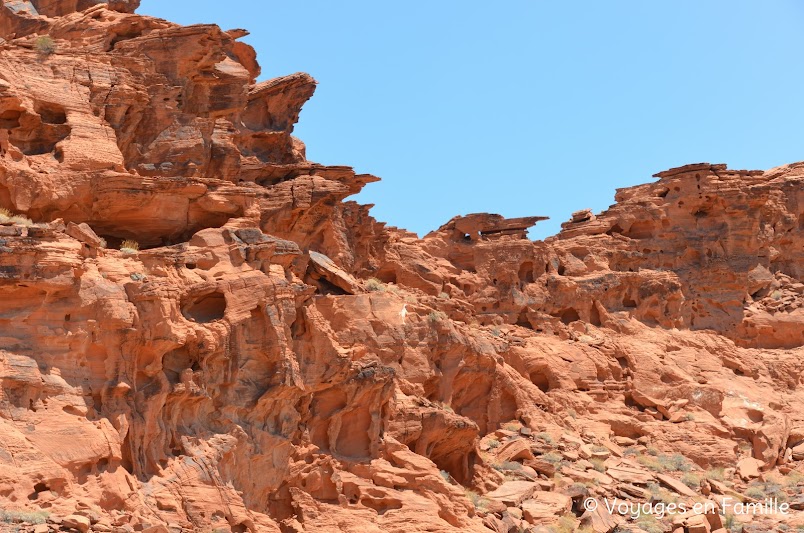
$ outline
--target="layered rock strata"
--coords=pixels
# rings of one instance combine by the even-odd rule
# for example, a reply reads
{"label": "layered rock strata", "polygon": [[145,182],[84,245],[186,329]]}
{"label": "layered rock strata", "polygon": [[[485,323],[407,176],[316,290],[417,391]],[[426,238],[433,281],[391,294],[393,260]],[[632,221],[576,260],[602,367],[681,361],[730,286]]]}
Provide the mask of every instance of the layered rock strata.
{"label": "layered rock strata", "polygon": [[[533,243],[526,231],[542,217],[511,219],[485,213],[456,217],[423,238],[373,220],[367,207],[345,200],[378,178],[307,161],[304,144],[291,134],[303,105],[316,91],[313,77],[300,73],[260,83],[255,51],[238,40],[247,32],[202,25],[185,27],[134,13],[137,1],[3,0],[0,10],[0,127],[9,132],[8,150],[0,166],[0,289],[0,503],[6,520],[25,530],[180,531],[536,531],[563,527],[605,532],[631,526],[627,517],[585,512],[581,500],[590,496],[642,502],[673,498],[717,501],[718,494],[755,501],[762,494],[783,495],[795,508],[790,514],[752,518],[746,529],[802,524],[804,464],[804,394],[800,388],[804,347],[804,163],[763,171],[732,171],[724,165],[698,164],[658,173],[652,183],[617,191],[616,204],[600,214],[579,210],[556,237]],[[664,518],[677,531],[711,531],[724,524],[713,514]]]}

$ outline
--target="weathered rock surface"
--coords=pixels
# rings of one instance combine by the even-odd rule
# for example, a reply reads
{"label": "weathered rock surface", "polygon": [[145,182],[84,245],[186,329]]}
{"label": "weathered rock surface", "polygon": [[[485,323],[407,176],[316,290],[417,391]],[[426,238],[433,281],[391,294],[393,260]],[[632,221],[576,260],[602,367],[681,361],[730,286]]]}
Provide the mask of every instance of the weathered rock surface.
{"label": "weathered rock surface", "polygon": [[[19,531],[45,530],[178,532],[189,531],[544,531],[553,526],[611,531],[629,518],[583,510],[583,498],[699,500],[715,493],[748,502],[781,493],[793,502],[794,515],[753,518],[756,527],[804,524],[798,512],[804,469],[804,282],[804,163],[764,171],[731,171],[723,165],[697,164],[658,173],[656,182],[617,191],[617,203],[604,213],[575,212],[560,234],[543,242],[528,241],[526,231],[543,217],[509,219],[485,213],[457,217],[423,238],[373,220],[366,207],[345,200],[377,177],[306,161],[304,144],[291,135],[302,106],[316,91],[313,77],[299,73],[260,83],[255,51],[238,40],[247,32],[206,25],[183,27],[134,13],[138,1],[3,0],[0,14],[0,129],[10,131],[8,153],[0,162],[0,232],[0,505]],[[675,524],[688,532],[721,527],[711,515],[690,515]]]}

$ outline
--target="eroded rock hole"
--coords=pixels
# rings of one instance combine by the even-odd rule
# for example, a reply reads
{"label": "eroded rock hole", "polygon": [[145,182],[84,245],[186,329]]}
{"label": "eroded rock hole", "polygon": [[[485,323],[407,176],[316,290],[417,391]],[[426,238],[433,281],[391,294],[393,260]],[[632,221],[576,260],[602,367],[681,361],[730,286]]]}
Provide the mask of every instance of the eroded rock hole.
{"label": "eroded rock hole", "polygon": [[388,511],[402,508],[402,503],[398,500],[388,498],[382,499],[378,499],[367,497],[363,497],[360,501],[361,504],[374,510],[381,516]]}
{"label": "eroded rock hole", "polygon": [[625,236],[635,239],[647,239],[652,237],[653,231],[653,221],[637,221],[632,224],[627,233],[624,233]]}
{"label": "eroded rock hole", "polygon": [[50,490],[47,484],[40,482],[34,485],[34,491],[28,497],[29,500],[38,500],[39,494]]}
{"label": "eroded rock hole", "polygon": [[130,474],[134,474],[133,461],[131,446],[131,438],[130,434],[126,434],[124,438],[123,443],[121,447],[121,456],[122,454],[121,466]]}
{"label": "eroded rock hole", "polygon": [[516,324],[517,326],[533,329],[533,327],[529,319],[528,320],[527,310],[523,310],[519,313]]}
{"label": "eroded rock hole", "polygon": [[194,365],[197,366],[195,359],[191,356],[185,348],[180,348],[164,355],[162,363],[164,373],[170,383],[175,384],[181,382],[181,373],[187,369],[192,369]]}
{"label": "eroded rock hole", "polygon": [[601,320],[600,314],[596,305],[592,305],[590,313],[590,323],[595,326],[599,327],[602,325]]}
{"label": "eroded rock hole", "polygon": [[391,270],[382,270],[377,272],[376,277],[378,280],[386,284],[397,284],[397,277],[395,272]]}
{"label": "eroded rock hole", "polygon": [[580,316],[578,312],[573,308],[569,308],[561,312],[560,317],[561,322],[565,324],[569,324],[576,321],[580,320]]}
{"label": "eroded rock hole", "polygon": [[11,129],[18,128],[20,125],[21,111],[15,110],[7,110],[0,113],[0,129]]}
{"label": "eroded rock hole", "polygon": [[534,282],[534,276],[533,269],[534,271],[534,266],[532,262],[525,262],[520,266],[519,271],[519,277],[520,281],[527,284]]}
{"label": "eroded rock hole", "polygon": [[208,323],[223,319],[225,314],[227,304],[224,294],[217,292],[193,298],[182,306],[182,314],[189,320],[201,323]]}
{"label": "eroded rock hole", "polygon": [[35,111],[40,115],[41,121],[45,124],[59,125],[68,123],[65,109],[58,105],[45,102],[35,102]]}
{"label": "eroded rock hole", "polygon": [[137,242],[139,246],[139,251],[151,250],[167,246],[171,246],[179,242],[183,242],[184,236],[177,237],[174,243],[174,239],[163,238],[155,237],[153,238],[147,235],[134,235],[129,232],[114,234],[96,231],[99,237],[103,238],[106,242],[105,248],[115,250],[119,249],[124,241],[129,240]]}
{"label": "eroded rock hole", "polygon": [[530,381],[539,388],[542,392],[546,393],[549,392],[550,388],[548,377],[544,374],[539,372],[535,372],[530,374]]}
{"label": "eroded rock hole", "polygon": [[50,154],[55,154],[56,146],[57,143],[69,136],[71,128],[67,125],[54,125],[44,124],[35,131],[27,132],[21,132],[13,129],[10,141],[11,144],[19,148],[25,156],[30,156]]}
{"label": "eroded rock hole", "polygon": [[115,34],[114,36],[110,41],[106,51],[110,51],[114,49],[117,43],[119,42],[136,38],[142,35],[142,32],[138,30],[126,32],[125,33]]}

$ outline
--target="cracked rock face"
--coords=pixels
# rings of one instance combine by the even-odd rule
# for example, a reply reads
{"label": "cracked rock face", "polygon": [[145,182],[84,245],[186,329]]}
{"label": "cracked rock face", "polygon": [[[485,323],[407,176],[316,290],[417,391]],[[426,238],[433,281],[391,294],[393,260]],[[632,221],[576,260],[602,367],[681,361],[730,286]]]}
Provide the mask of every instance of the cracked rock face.
{"label": "cracked rock face", "polygon": [[[0,11],[0,137],[7,153],[0,160],[0,505],[20,530],[35,531],[34,516],[82,531],[183,531],[272,532],[371,531],[504,532],[564,526],[609,533],[628,519],[582,511],[583,497],[651,499],[750,495],[774,482],[795,503],[804,466],[804,396],[800,390],[804,351],[804,163],[763,171],[732,171],[724,165],[696,164],[659,173],[652,183],[617,191],[616,204],[603,213],[578,210],[558,235],[540,243],[527,240],[527,229],[543,217],[509,219],[485,213],[456,217],[423,238],[374,220],[366,207],[346,199],[378,178],[308,161],[292,129],[317,83],[303,72],[259,83],[255,51],[237,40],[247,32],[204,25],[185,27],[134,13],[138,1],[3,0]],[[714,514],[678,519],[682,531],[715,530],[722,525]],[[760,517],[751,527],[777,528],[779,517]],[[796,513],[780,518],[790,527],[804,522]]]}

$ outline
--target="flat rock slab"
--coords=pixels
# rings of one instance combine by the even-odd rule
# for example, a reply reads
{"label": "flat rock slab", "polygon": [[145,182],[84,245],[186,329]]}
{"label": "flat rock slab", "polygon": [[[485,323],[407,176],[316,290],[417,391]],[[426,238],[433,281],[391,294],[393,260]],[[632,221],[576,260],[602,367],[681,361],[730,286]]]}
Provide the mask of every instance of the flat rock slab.
{"label": "flat rock slab", "polygon": [[360,292],[356,280],[348,273],[335,264],[330,258],[323,254],[311,250],[309,253],[312,265],[319,275],[337,287],[350,294],[355,294]]}
{"label": "flat rock slab", "polygon": [[618,481],[639,485],[644,485],[652,481],[654,477],[650,472],[625,464],[609,466],[606,471],[606,474]]}
{"label": "flat rock slab", "polygon": [[737,464],[737,473],[739,477],[746,481],[760,476],[760,469],[764,464],[761,460],[749,457],[744,458],[739,460]]}
{"label": "flat rock slab", "polygon": [[656,479],[662,484],[679,494],[686,496],[693,497],[693,498],[698,496],[698,494],[682,482],[670,476],[662,474],[656,474]]}
{"label": "flat rock slab", "polygon": [[581,524],[586,527],[590,528],[595,533],[609,533],[615,530],[624,521],[621,517],[610,514],[604,505],[600,505],[594,510],[587,510],[581,517]]}
{"label": "flat rock slab", "polygon": [[531,460],[535,458],[530,448],[531,442],[527,439],[520,438],[508,442],[501,446],[497,452],[497,459],[501,461],[514,461]]}
{"label": "flat rock slab", "polygon": [[572,499],[568,496],[557,492],[535,491],[531,499],[524,501],[521,505],[524,517],[530,524],[549,523],[554,521],[556,517],[564,514],[570,511],[572,506]]}
{"label": "flat rock slab", "polygon": [[518,506],[524,501],[530,498],[539,487],[538,483],[527,481],[507,481],[491,492],[486,494],[486,498],[498,501],[510,507]]}

